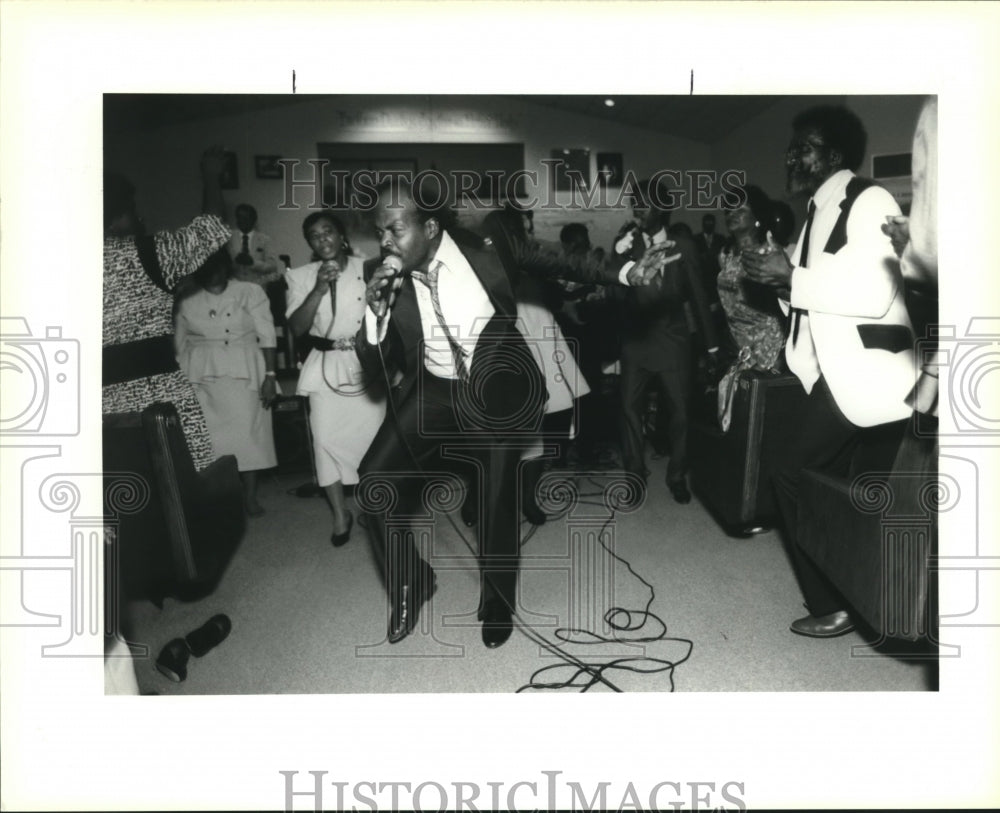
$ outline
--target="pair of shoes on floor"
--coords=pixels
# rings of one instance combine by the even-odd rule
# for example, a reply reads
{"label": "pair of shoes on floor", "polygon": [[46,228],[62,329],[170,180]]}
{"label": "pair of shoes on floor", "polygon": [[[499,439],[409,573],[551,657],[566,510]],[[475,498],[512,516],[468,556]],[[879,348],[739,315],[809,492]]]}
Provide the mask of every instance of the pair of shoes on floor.
{"label": "pair of shoes on floor", "polygon": [[178,683],[184,681],[187,675],[187,664],[190,656],[202,657],[228,637],[232,627],[231,620],[223,613],[214,616],[201,627],[190,633],[184,638],[176,638],[167,643],[161,652],[155,664],[158,671],[171,680]]}
{"label": "pair of shoes on floor", "polygon": [[330,539],[332,545],[336,548],[342,547],[344,545],[349,541],[350,535],[353,527],[354,521],[353,513],[348,512],[348,518],[347,529],[342,533],[332,533]]}
{"label": "pair of shoes on floor", "polygon": [[683,478],[673,482],[668,482],[667,485],[675,501],[680,504],[686,504],[691,502],[691,494],[687,486],[686,482]]}
{"label": "pair of shoes on floor", "polygon": [[856,624],[847,611],[840,610],[830,614],[818,617],[811,615],[795,620],[790,626],[790,630],[794,633],[808,637],[817,638],[830,638],[839,636],[855,630]]}
{"label": "pair of shoes on floor", "polygon": [[494,599],[484,603],[478,614],[478,618],[482,622],[482,639],[485,646],[491,649],[497,648],[505,643],[510,638],[513,628],[512,612],[506,603],[499,599]]}
{"label": "pair of shoes on floor", "polygon": [[387,637],[389,643],[396,643],[407,637],[417,625],[421,606],[430,599],[436,591],[436,574],[428,567],[423,572],[423,576],[418,583],[407,583],[391,593],[389,599],[389,619]]}

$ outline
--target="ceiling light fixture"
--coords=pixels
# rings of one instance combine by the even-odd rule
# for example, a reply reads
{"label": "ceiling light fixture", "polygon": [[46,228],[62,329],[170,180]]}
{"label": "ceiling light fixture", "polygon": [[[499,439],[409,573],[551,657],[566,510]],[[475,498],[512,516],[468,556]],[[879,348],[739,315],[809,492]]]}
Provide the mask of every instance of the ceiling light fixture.
{"label": "ceiling light fixture", "polygon": [[604,103],[605,105],[606,106],[610,108],[615,106],[615,102],[612,98],[607,98]]}

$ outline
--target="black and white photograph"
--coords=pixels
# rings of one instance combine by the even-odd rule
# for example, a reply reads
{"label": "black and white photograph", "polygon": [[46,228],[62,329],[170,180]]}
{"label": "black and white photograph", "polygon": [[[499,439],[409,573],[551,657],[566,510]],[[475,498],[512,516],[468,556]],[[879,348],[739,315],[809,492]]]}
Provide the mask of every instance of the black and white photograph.
{"label": "black and white photograph", "polygon": [[[150,646],[151,658],[134,661],[139,692],[202,694],[566,691],[936,691],[939,685],[932,612],[936,510],[922,495],[934,486],[934,410],[911,422],[918,356],[938,320],[924,238],[895,248],[897,222],[934,225],[933,199],[905,213],[872,176],[873,156],[912,151],[934,198],[937,98],[917,96],[662,96],[620,100],[612,121],[603,97],[576,97],[571,105],[524,96],[173,96],[105,95],[104,469],[152,476],[158,453],[137,427],[169,435],[177,484],[155,483],[146,507],[119,518],[116,561],[122,639]],[[594,148],[570,152],[588,162],[607,143],[627,144],[631,167],[616,191],[590,200],[550,179],[544,132],[588,133]],[[282,132],[282,180],[216,193],[213,160],[231,144],[274,143]],[[453,293],[412,284],[442,246],[477,275]],[[395,231],[394,198],[414,202],[418,222],[439,224],[420,256]],[[161,361],[147,346],[160,335],[169,337],[180,369],[119,381]],[[134,222],[153,239],[172,303],[142,262]],[[466,385],[477,402],[515,393],[507,413],[462,416]],[[458,406],[455,426],[432,414],[427,392],[441,380]],[[825,270],[799,309],[787,278],[806,279],[812,249]],[[883,522],[906,500],[915,508],[898,551]],[[402,261],[399,293],[381,297],[376,272]],[[503,315],[514,332],[488,356],[484,339]],[[829,208],[810,229],[809,201],[829,196]],[[199,657],[181,633],[203,635],[213,650]],[[453,341],[434,349],[438,308]],[[421,663],[402,678],[392,666],[402,657]],[[865,251],[846,244],[860,230]],[[760,658],[768,669],[735,669]],[[156,503],[160,487],[177,502]]]}
{"label": "black and white photograph", "polygon": [[[166,70],[137,55],[174,47],[168,34],[182,10],[164,1],[134,12],[135,38],[92,26],[110,69],[66,74],[68,104],[55,104],[51,76],[37,77],[16,138],[8,99],[22,88],[4,72],[2,384],[4,797],[10,809],[749,809],[763,807],[995,807],[997,628],[996,475],[998,302],[983,251],[995,209],[986,179],[999,172],[988,108],[1000,90],[986,32],[1000,27],[992,7],[947,22],[934,3],[906,22],[874,18],[871,30],[940,47],[928,63],[873,83],[874,53],[837,74],[807,61],[850,33],[849,18],[788,8],[741,28],[747,4],[719,4],[764,54],[726,76],[689,38],[660,78],[636,68],[662,33],[700,30],[676,3],[623,4],[658,24],[637,26],[601,3],[543,3],[507,20],[454,3],[424,20],[406,3],[392,24],[357,3],[292,7],[335,25],[342,73],[319,58],[334,29],[307,26],[279,66],[249,66],[235,78]],[[516,43],[532,64],[475,66],[429,44],[462,39],[462,21]],[[576,46],[551,43],[568,13],[604,43],[615,31],[635,38],[627,59],[604,70]],[[44,29],[36,16],[4,4],[4,50],[25,66]],[[276,4],[246,5],[252,41],[273,41]],[[195,38],[230,53],[224,14],[208,14]],[[966,54],[962,78],[931,70],[953,53]],[[44,207],[75,213],[58,239]],[[64,777],[41,787],[32,763]]]}

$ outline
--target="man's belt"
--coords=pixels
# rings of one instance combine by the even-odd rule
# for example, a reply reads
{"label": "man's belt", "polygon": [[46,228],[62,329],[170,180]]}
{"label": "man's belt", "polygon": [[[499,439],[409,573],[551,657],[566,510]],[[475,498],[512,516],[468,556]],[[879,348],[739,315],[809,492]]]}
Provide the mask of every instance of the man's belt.
{"label": "man's belt", "polygon": [[175,355],[173,336],[169,334],[121,344],[104,347],[102,353],[102,382],[103,386],[121,383],[154,375],[174,372],[179,370]]}
{"label": "man's belt", "polygon": [[322,352],[337,350],[354,350],[356,345],[356,340],[354,336],[342,337],[331,339],[310,335],[310,340],[314,348]]}

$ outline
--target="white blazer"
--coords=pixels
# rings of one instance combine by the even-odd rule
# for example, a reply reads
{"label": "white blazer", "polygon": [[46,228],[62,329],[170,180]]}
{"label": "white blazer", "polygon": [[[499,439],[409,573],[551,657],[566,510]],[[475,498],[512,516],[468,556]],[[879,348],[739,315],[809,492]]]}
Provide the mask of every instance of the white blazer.
{"label": "white blazer", "polygon": [[[857,196],[848,219],[846,244],[833,254],[824,250],[836,222],[853,172],[842,170],[828,178],[813,197],[816,207],[806,268],[799,265],[802,235],[792,256],[791,307],[808,311],[800,314],[797,341],[790,334],[786,347],[787,364],[809,393],[820,375],[824,376],[840,410],[855,426],[866,427],[909,417],[911,410],[904,401],[916,381],[912,326],[905,305],[900,267],[889,238],[879,228],[887,216],[901,214],[893,197],[881,187],[872,186]],[[781,302],[787,314],[790,303]]]}

